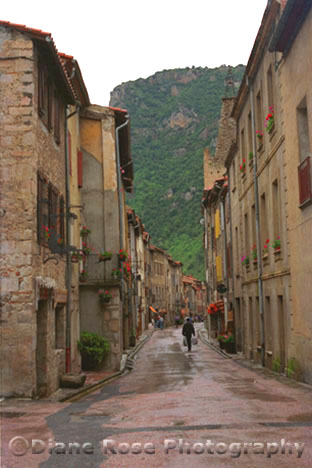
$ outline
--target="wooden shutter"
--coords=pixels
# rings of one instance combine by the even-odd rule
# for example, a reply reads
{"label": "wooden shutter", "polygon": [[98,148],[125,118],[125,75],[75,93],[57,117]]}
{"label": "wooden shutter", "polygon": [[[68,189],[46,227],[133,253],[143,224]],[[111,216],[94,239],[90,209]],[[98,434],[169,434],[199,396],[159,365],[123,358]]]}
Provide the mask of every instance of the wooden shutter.
{"label": "wooden shutter", "polygon": [[63,245],[65,245],[65,212],[64,207],[65,209],[64,197],[62,196],[60,196],[59,203],[59,213],[60,225],[60,229],[59,233],[60,237],[63,241]]}
{"label": "wooden shutter", "polygon": [[61,108],[59,99],[57,94],[55,90],[54,93],[54,137],[57,144],[60,144],[60,112]]}

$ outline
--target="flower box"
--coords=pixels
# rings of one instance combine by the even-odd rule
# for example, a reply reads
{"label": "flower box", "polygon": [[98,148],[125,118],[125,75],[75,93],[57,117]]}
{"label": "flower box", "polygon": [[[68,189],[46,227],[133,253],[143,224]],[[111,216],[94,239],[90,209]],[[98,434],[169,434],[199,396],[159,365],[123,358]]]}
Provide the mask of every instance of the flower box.
{"label": "flower box", "polygon": [[99,298],[101,303],[109,303],[112,298],[112,296],[108,290],[100,289],[98,292]]}
{"label": "flower box", "polygon": [[98,258],[99,260],[99,262],[111,260],[112,258],[112,253],[108,251],[105,251],[100,253]]}

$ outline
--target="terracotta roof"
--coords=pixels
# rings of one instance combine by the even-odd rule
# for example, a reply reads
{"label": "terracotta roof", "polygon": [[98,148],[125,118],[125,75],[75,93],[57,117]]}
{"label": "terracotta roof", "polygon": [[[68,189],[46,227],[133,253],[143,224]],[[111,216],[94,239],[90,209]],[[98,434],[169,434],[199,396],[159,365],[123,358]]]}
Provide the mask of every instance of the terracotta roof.
{"label": "terracotta roof", "polygon": [[64,65],[72,85],[75,91],[75,93],[80,102],[82,106],[90,106],[90,101],[87,89],[83,79],[81,71],[77,60],[75,60],[73,56],[62,53],[59,53],[59,55],[63,64]]}
{"label": "terracotta roof", "polygon": [[108,106],[109,109],[115,112],[119,112],[127,114],[129,112],[125,109],[119,108]]}
{"label": "terracotta roof", "polygon": [[0,26],[8,27],[21,32],[29,36],[32,40],[36,41],[47,50],[49,51],[52,62],[54,62],[55,67],[61,78],[63,83],[65,86],[63,90],[67,96],[68,103],[74,104],[77,97],[74,90],[65,67],[60,57],[57,49],[53,40],[51,33],[40,30],[41,29],[30,28],[25,25],[13,23],[6,21],[0,21]]}

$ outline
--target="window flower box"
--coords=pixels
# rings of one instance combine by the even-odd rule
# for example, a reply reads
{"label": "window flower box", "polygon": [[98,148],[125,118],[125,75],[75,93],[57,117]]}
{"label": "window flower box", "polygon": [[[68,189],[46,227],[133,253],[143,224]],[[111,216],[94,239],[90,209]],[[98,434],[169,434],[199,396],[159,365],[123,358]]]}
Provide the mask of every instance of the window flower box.
{"label": "window flower box", "polygon": [[98,295],[101,303],[109,303],[112,298],[112,294],[107,290],[101,289],[98,291]]}
{"label": "window flower box", "polygon": [[108,251],[103,251],[101,252],[100,252],[98,257],[99,261],[99,262],[111,260],[112,258],[112,252]]}

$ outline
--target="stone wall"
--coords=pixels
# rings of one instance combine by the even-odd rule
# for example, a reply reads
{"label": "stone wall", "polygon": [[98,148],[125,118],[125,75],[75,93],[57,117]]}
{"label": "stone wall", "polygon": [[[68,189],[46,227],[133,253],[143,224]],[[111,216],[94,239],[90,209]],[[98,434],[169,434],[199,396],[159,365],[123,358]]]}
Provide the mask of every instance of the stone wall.
{"label": "stone wall", "polygon": [[[1,261],[0,265],[1,285],[1,321],[2,329],[1,352],[2,372],[1,393],[7,396],[16,395],[33,396],[36,392],[36,374],[37,318],[35,288],[35,277],[52,279],[56,289],[65,290],[65,267],[63,261],[56,265],[52,262],[43,263],[43,257],[50,253],[48,249],[40,246],[37,241],[37,172],[38,168],[64,195],[65,184],[64,137],[59,147],[40,120],[37,113],[37,54],[32,42],[27,36],[0,26],[0,50],[1,58],[8,57],[8,60],[0,60],[1,108],[2,124],[0,128],[1,147],[2,147],[0,180],[1,190],[1,207],[3,214],[1,221]],[[57,367],[57,361],[53,347],[46,364],[48,373],[52,375]],[[47,389],[48,393],[57,387],[57,377],[51,377]],[[52,309],[50,335],[54,334],[54,317]],[[46,342],[54,346],[52,335]]]}

